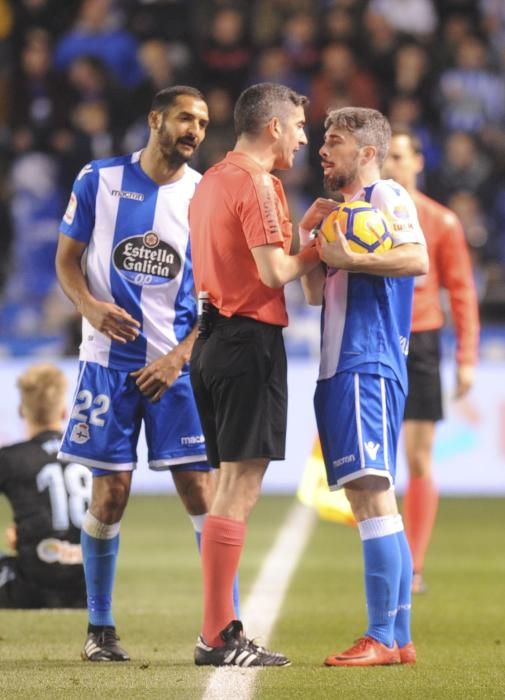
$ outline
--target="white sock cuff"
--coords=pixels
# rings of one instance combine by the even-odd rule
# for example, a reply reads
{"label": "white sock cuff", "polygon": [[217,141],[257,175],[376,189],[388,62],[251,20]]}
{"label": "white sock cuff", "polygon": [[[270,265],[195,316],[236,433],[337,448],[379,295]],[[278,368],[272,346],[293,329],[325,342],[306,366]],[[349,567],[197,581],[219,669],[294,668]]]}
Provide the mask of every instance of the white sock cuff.
{"label": "white sock cuff", "polygon": [[112,524],[101,523],[96,517],[91,514],[89,509],[85,514],[82,525],[82,530],[88,535],[97,539],[112,539],[118,535],[120,530],[120,522]]}
{"label": "white sock cuff", "polygon": [[188,515],[193,525],[194,529],[196,533],[201,533],[203,529],[204,523],[208,513],[204,513],[199,515]]}
{"label": "white sock cuff", "polygon": [[362,541],[378,538],[390,535],[400,531],[403,529],[403,523],[398,524],[397,515],[388,515],[368,519],[358,523],[358,527],[360,535]]}

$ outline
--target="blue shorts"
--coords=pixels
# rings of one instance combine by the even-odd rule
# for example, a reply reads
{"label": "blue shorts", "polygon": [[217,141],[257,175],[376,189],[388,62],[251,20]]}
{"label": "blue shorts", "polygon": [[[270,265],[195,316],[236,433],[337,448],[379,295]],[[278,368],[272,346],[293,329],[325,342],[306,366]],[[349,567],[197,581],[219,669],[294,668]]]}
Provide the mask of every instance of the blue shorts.
{"label": "blue shorts", "polygon": [[149,467],[154,470],[181,469],[186,464],[192,469],[208,470],[204,439],[188,373],[182,373],[176,381],[162,396],[159,402],[153,403],[141,394],[129,372],[106,368],[96,363],[82,362],[74,403],[58,457],[66,461],[75,461],[94,468],[116,471],[129,471],[136,468],[137,458],[137,444],[142,421],[145,428]]}
{"label": "blue shorts", "polygon": [[368,475],[377,475],[387,478],[393,485],[396,471],[396,457],[398,438],[403,418],[405,396],[397,380],[370,374],[343,372],[318,382],[314,399],[316,418],[330,490],[339,489],[349,482]]}

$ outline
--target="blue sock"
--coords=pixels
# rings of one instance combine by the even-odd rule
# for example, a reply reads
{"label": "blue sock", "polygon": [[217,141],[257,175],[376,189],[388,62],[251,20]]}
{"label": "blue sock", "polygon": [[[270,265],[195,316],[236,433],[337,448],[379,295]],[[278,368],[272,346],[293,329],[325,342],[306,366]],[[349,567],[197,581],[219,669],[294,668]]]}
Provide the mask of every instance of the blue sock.
{"label": "blue sock", "polygon": [[[195,536],[199,552],[201,548],[201,537],[203,525],[206,515],[206,514],[199,516],[190,516],[195,530]],[[233,605],[236,619],[240,619],[239,583],[239,578],[238,573],[235,576],[233,583]]]}
{"label": "blue sock", "polygon": [[358,523],[361,538],[363,543],[365,575],[365,586],[368,614],[368,628],[365,634],[390,647],[394,645],[394,626],[397,610],[401,568],[401,555],[395,527],[397,527],[396,516],[384,516],[369,519]]}
{"label": "blue sock", "polygon": [[116,562],[119,545],[119,523],[108,525],[101,523],[88,511],[85,516],[81,532],[81,543],[86,584],[88,614],[89,624],[97,626],[114,626],[114,621],[112,615],[112,592],[115,578]]}
{"label": "blue sock", "polygon": [[398,516],[403,529],[396,534],[400,549],[402,560],[398,605],[398,611],[395,623],[394,637],[400,647],[404,646],[411,641],[411,630],[410,626],[411,620],[411,592],[413,569],[412,557],[401,519],[401,516]]}

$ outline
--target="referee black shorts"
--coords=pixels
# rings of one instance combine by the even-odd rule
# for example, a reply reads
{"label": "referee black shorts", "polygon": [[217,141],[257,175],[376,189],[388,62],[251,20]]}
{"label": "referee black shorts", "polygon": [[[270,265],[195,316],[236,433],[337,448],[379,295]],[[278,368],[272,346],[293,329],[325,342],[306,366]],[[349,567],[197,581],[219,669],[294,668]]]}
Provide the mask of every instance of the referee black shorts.
{"label": "referee black shorts", "polygon": [[207,337],[200,335],[195,342],[190,364],[191,380],[206,442],[207,457],[212,466],[218,467],[221,462],[231,462],[262,458],[270,460],[281,460],[285,458],[285,450],[287,419],[287,364],[282,331],[282,327],[264,323],[246,317],[236,316],[226,318],[216,313],[213,318],[210,332]]}
{"label": "referee black shorts", "polygon": [[440,339],[438,330],[431,330],[411,333],[407,364],[409,388],[404,411],[404,420],[420,420],[436,422],[443,418],[442,394],[440,371]]}

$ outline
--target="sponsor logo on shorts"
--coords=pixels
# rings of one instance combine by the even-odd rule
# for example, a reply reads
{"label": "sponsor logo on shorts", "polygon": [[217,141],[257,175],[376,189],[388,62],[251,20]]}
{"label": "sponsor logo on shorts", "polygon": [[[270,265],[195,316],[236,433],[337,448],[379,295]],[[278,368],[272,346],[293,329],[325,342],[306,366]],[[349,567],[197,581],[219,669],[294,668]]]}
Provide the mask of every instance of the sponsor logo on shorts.
{"label": "sponsor logo on shorts", "polygon": [[204,444],[205,440],[204,436],[205,435],[201,434],[200,435],[196,435],[186,436],[181,437],[181,444],[184,445],[188,446],[189,445],[193,445]]}
{"label": "sponsor logo on shorts", "polygon": [[154,231],[150,230],[141,235],[132,236],[122,240],[113,250],[113,261],[116,271],[130,282],[139,286],[167,284],[179,274],[182,264],[181,258],[174,248],[160,239],[159,235]]}
{"label": "sponsor logo on shorts", "polygon": [[88,424],[83,422],[79,422],[73,426],[70,438],[71,441],[80,444],[84,444],[90,439],[89,428]]}
{"label": "sponsor logo on shorts", "polygon": [[112,196],[118,197],[130,200],[138,201],[140,202],[144,201],[144,194],[138,192],[134,192],[122,190],[113,189],[111,192]]}
{"label": "sponsor logo on shorts", "polygon": [[380,447],[380,443],[375,443],[372,441],[368,441],[364,443],[364,445],[365,449],[370,458],[374,461],[376,460],[378,451]]}
{"label": "sponsor logo on shorts", "polygon": [[340,467],[341,465],[351,463],[356,461],[354,454],[350,454],[333,461],[333,466],[336,467]]}

